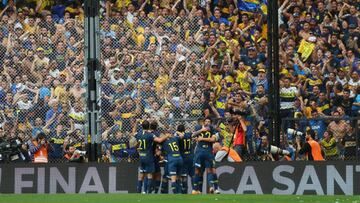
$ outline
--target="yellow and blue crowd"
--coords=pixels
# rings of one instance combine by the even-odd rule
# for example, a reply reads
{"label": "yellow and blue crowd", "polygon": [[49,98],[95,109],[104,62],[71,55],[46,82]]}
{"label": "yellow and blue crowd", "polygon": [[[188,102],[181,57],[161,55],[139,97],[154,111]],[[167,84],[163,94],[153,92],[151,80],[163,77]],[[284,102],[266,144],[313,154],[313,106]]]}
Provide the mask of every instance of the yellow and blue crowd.
{"label": "yellow and blue crowd", "polygon": [[[101,2],[102,7],[101,32],[102,36],[103,96],[102,126],[106,129],[121,129],[117,136],[124,138],[133,130],[136,120],[153,119],[158,121],[160,129],[172,129],[181,121],[185,122],[188,130],[193,131],[197,119],[206,117],[222,120],[239,113],[244,119],[246,127],[244,139],[229,140],[239,154],[247,160],[258,160],[258,153],[262,136],[268,136],[269,115],[268,102],[269,85],[267,79],[267,74],[270,69],[267,63],[267,16],[266,1],[250,1],[216,0],[206,1],[178,0],[122,1],[110,0]],[[313,130],[327,157],[344,158],[354,158],[356,154],[356,134],[357,122],[349,119],[357,116],[360,105],[360,99],[357,95],[357,88],[359,84],[358,67],[359,4],[355,1],[308,1],[280,0],[279,5],[280,82],[281,116],[298,119],[294,121],[283,121],[282,146],[292,152],[289,160],[304,159],[297,153],[304,142],[306,131]],[[117,151],[124,154],[125,160],[129,160],[128,151],[132,157],[135,150],[130,141],[129,145],[119,145],[126,149]],[[105,160],[115,160],[113,144],[105,142],[104,149],[110,158]],[[231,137],[233,133],[226,132],[225,127],[220,121],[214,124],[221,134]],[[297,134],[289,133],[294,131],[302,132]]]}
{"label": "yellow and blue crowd", "polygon": [[[266,75],[271,68],[267,62],[267,16],[266,1],[258,0],[136,0],[101,0],[100,4],[101,70],[101,117],[100,124],[103,155],[102,162],[132,161],[138,157],[132,134],[138,121],[151,118],[157,121],[160,129],[173,129],[180,123],[186,123],[186,130],[193,131],[198,118],[209,117],[220,122],[214,122],[214,126],[234,147],[239,154],[247,160],[258,160],[258,150],[263,136],[268,136],[269,116],[268,102],[269,84]],[[88,138],[84,135],[85,109],[83,76],[84,72],[84,31],[83,22],[84,18],[83,1],[63,0],[8,0],[2,2],[0,39],[1,79],[0,83],[1,123],[1,136],[9,138],[19,136],[24,142],[22,147],[25,151],[37,144],[36,138],[39,132],[44,132],[49,143],[49,160],[60,160],[69,151],[67,145],[82,150]],[[281,116],[298,119],[294,121],[283,121],[282,147],[294,152],[289,160],[303,159],[296,153],[302,145],[306,131],[314,130],[327,158],[353,158],[357,152],[357,121],[350,118],[357,117],[360,109],[360,97],[357,93],[359,84],[359,2],[352,0],[279,0],[280,85]],[[241,115],[245,124],[237,133],[244,135],[242,139],[230,139],[232,135],[222,121],[234,114]]]}
{"label": "yellow and blue crowd", "polygon": [[45,163],[50,162],[63,162],[72,157],[64,155],[73,153],[75,149],[83,151],[88,138],[84,135],[85,113],[85,103],[84,99],[85,89],[82,82],[84,78],[84,29],[83,25],[84,19],[83,1],[62,0],[58,1],[46,0],[9,0],[1,2],[0,23],[0,115],[1,119],[0,134],[1,142],[12,142],[17,139],[20,143],[17,150],[21,151],[20,156],[16,156],[11,160],[1,160],[5,161],[28,161]]}

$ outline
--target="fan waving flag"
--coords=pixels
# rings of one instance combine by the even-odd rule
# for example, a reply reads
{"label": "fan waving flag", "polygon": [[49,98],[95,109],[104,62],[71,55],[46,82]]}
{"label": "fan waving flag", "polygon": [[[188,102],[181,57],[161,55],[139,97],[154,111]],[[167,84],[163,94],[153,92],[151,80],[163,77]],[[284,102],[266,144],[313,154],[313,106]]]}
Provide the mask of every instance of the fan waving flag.
{"label": "fan waving flag", "polygon": [[260,8],[265,15],[267,15],[267,0],[261,0]]}
{"label": "fan waving flag", "polygon": [[242,11],[253,12],[255,12],[259,10],[260,8],[260,4],[259,0],[238,0],[238,9]]}

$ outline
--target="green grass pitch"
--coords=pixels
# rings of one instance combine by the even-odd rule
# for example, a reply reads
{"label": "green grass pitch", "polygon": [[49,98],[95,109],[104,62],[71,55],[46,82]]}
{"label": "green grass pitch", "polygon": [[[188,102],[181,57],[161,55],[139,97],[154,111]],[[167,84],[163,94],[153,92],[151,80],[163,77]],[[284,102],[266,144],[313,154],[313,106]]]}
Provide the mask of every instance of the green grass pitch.
{"label": "green grass pitch", "polygon": [[294,195],[152,195],[130,194],[72,194],[74,195],[66,194],[24,194],[20,195],[8,194],[0,194],[0,203],[39,203],[43,202],[56,203],[89,203],[93,202],[98,203],[168,203],[229,203],[237,202],[246,203],[329,203],[340,203],[344,202],[355,203],[360,203],[360,196],[320,196],[306,195],[302,196]]}

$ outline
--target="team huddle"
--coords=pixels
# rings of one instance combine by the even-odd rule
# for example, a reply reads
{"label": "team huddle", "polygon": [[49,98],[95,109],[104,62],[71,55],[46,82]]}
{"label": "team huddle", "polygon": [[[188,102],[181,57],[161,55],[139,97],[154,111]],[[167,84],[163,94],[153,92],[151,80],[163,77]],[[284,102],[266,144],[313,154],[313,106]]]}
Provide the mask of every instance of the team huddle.
{"label": "team huddle", "polygon": [[[218,182],[215,167],[215,159],[213,153],[213,143],[217,141],[217,137],[215,131],[211,125],[211,119],[206,118],[201,125],[195,126],[195,132],[191,133],[186,132],[185,126],[181,124],[177,126],[176,133],[166,129],[161,135],[157,130],[157,122],[145,120],[141,123],[142,130],[136,133],[136,137],[140,162],[137,189],[138,193],[169,193],[169,183],[171,189],[174,194],[182,193],[187,195],[188,189],[188,176],[191,180],[192,194],[200,194],[202,190],[203,175],[206,169],[210,193],[219,193],[218,188]],[[160,164],[164,163],[164,171],[162,176]]]}

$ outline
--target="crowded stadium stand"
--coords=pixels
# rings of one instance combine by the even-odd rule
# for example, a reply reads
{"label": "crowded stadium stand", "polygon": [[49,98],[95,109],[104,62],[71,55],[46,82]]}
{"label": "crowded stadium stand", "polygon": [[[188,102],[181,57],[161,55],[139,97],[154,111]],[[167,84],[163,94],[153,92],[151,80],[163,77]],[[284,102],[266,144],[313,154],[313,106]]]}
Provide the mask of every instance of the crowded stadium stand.
{"label": "crowded stadium stand", "polygon": [[[140,123],[144,120],[157,121],[159,133],[169,130],[175,130],[177,125],[184,124],[187,132],[193,132],[196,126],[201,124],[205,117],[211,118],[221,145],[235,149],[243,161],[305,160],[306,156],[299,153],[303,147],[306,135],[312,135],[322,148],[326,160],[355,160],[359,155],[358,115],[360,108],[359,22],[359,2],[351,0],[279,0],[280,87],[281,141],[278,152],[270,153],[269,130],[269,84],[267,73],[272,70],[267,61],[268,44],[266,0],[247,1],[229,0],[100,0],[101,79],[100,84],[100,129],[97,139],[101,145],[99,162],[134,162],[138,160],[134,134],[140,130]],[[22,160],[29,162],[87,162],[86,147],[89,137],[86,133],[86,82],[84,78],[84,13],[82,0],[8,0],[2,2],[0,29],[0,131],[1,142],[14,143],[22,153]],[[38,141],[47,146],[44,157],[37,155]],[[239,126],[235,132],[229,131],[235,116]],[[81,158],[73,159],[74,149]],[[40,140],[44,135],[46,142]]]}

